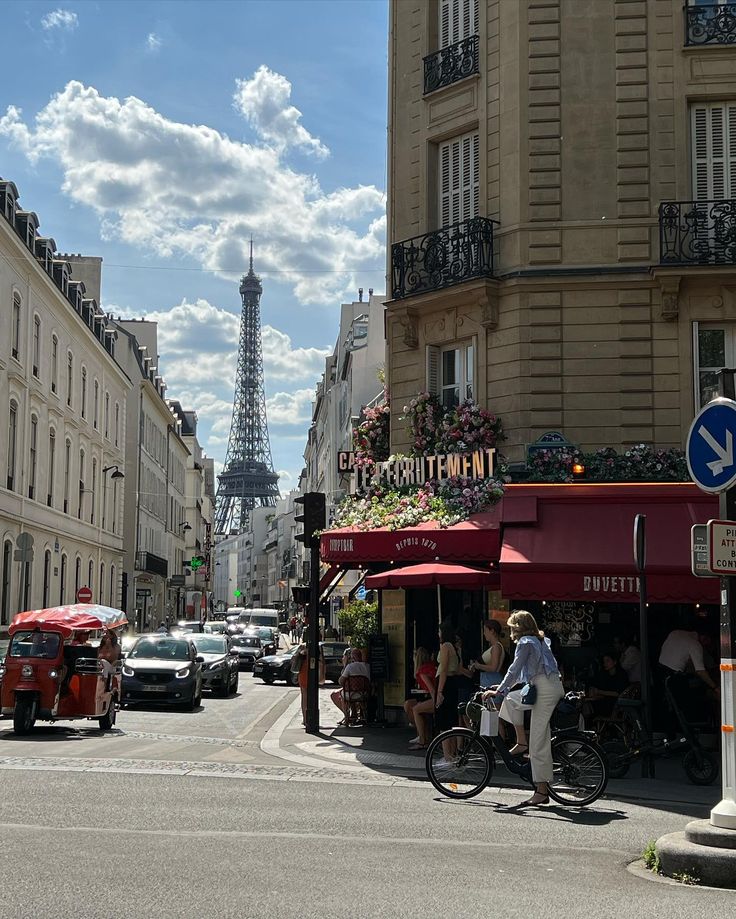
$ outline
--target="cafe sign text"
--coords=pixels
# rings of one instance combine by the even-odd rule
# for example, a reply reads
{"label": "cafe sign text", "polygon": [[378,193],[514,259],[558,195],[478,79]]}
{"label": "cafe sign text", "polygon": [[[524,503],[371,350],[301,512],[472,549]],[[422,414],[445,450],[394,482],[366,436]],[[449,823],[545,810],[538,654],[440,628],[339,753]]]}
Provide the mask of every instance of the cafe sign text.
{"label": "cafe sign text", "polygon": [[351,473],[350,490],[353,494],[378,485],[393,487],[416,485],[423,485],[427,480],[442,481],[457,477],[479,480],[493,477],[495,470],[495,448],[483,448],[468,454],[448,453],[433,454],[417,457],[409,457],[357,466],[352,461],[352,454],[338,454],[338,465],[341,472]]}

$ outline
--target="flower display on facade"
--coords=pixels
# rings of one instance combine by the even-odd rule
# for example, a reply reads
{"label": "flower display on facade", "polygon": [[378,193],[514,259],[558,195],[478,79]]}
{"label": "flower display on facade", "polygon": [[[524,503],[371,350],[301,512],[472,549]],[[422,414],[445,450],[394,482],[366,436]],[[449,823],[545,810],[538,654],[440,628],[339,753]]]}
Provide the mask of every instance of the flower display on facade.
{"label": "flower display on facade", "polygon": [[373,407],[363,409],[360,422],[353,432],[353,448],[355,452],[355,462],[360,465],[387,460],[389,453],[390,419],[390,403],[386,392],[386,401]]}
{"label": "flower display on facade", "polygon": [[684,482],[690,480],[684,452],[675,448],[655,449],[644,444],[640,444],[631,447],[622,454],[609,447],[599,449],[591,453],[584,453],[575,449],[542,450],[532,451],[528,461],[528,481],[561,482],[570,482],[574,480],[572,467],[575,462],[585,467],[585,480],[589,482]]}
{"label": "flower display on facade", "polygon": [[444,408],[437,396],[423,391],[403,407],[404,418],[409,424],[413,455],[433,453],[466,453],[482,447],[496,447],[499,441],[504,440],[501,419],[471,400],[467,400],[452,408]]}

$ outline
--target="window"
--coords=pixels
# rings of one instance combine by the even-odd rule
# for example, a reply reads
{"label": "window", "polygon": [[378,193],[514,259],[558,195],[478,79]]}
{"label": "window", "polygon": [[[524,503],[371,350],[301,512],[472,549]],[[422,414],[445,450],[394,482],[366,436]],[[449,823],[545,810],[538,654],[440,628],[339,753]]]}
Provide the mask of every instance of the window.
{"label": "window", "polygon": [[90,558],[88,565],[88,578],[86,586],[93,590],[94,565],[94,561]]}
{"label": "window", "polygon": [[87,370],[83,366],[81,373],[81,414],[82,418],[86,418],[87,410]]}
{"label": "window", "polygon": [[91,499],[90,523],[95,524],[96,499],[97,477],[97,460],[93,458],[92,463]]}
{"label": "window", "polygon": [[109,415],[110,397],[108,392],[105,393],[104,418],[104,437],[109,440]]}
{"label": "window", "polygon": [[48,464],[47,499],[47,507],[53,507],[54,493],[55,460],[56,438],[55,432],[52,428],[49,432]]}
{"label": "window", "polygon": [[96,379],[94,382],[94,394],[93,417],[93,426],[95,430],[98,428],[99,412],[99,383]]}
{"label": "window", "polygon": [[77,555],[75,562],[75,577],[74,600],[76,603],[76,599],[81,583],[81,558]]}
{"label": "window", "polygon": [[85,491],[85,487],[86,457],[85,453],[82,449],[80,452],[79,467],[78,498],[78,519],[82,519],[82,512],[83,498]]}
{"label": "window", "polygon": [[714,104],[696,104],[691,107],[692,138],[693,197],[697,200],[721,200],[736,196],[736,103],[716,103]]}
{"label": "window", "polygon": [[111,607],[116,608],[117,601],[116,592],[116,571],[115,566],[111,566],[110,571],[110,584],[109,603]]}
{"label": "window", "polygon": [[696,397],[699,408],[720,394],[717,371],[726,367],[732,367],[736,348],[736,325],[717,326],[700,323],[696,325],[696,342],[695,346],[696,366],[694,375],[696,383]]}
{"label": "window", "polygon": [[65,443],[64,485],[63,509],[64,513],[69,513],[70,490],[71,458],[71,442],[68,438]]}
{"label": "window", "polygon": [[103,602],[102,592],[103,590],[103,586],[105,582],[105,566],[103,562],[100,565],[100,573],[99,571],[100,577],[99,583],[100,595],[100,602]]}
{"label": "window", "polygon": [[65,601],[66,593],[67,565],[67,555],[62,553],[60,570],[59,593],[59,605],[64,605]]}
{"label": "window", "polygon": [[17,423],[18,407],[17,402],[11,400],[9,406],[8,440],[7,453],[7,486],[8,490],[14,490],[16,482],[16,458],[17,436]]}
{"label": "window", "polygon": [[114,429],[115,433],[114,442],[115,446],[119,446],[119,439],[120,417],[120,405],[116,401],[115,408],[115,412]]}
{"label": "window", "polygon": [[440,50],[478,33],[479,9],[479,0],[440,0],[439,10],[440,22],[439,26],[440,36]]}
{"label": "window", "polygon": [[41,324],[39,316],[34,316],[33,345],[33,349],[32,372],[34,377],[39,378],[40,358],[40,344]]}
{"label": "window", "polygon": [[68,352],[67,359],[67,406],[72,407],[73,383],[73,356],[71,352]]}
{"label": "window", "polygon": [[439,397],[444,407],[449,408],[456,406],[461,402],[475,397],[474,376],[474,358],[475,350],[474,341],[445,347],[427,346],[427,389]]}
{"label": "window", "polygon": [[9,625],[10,619],[11,579],[13,547],[11,541],[7,540],[3,542],[2,563],[2,580],[0,598],[0,624],[5,625]]}
{"label": "window", "polygon": [[50,597],[50,587],[51,565],[51,553],[49,549],[44,552],[43,579],[42,608],[47,609],[50,605],[49,599]]}
{"label": "window", "polygon": [[37,456],[38,420],[37,416],[33,415],[31,418],[30,430],[29,467],[29,474],[28,497],[34,500],[36,491],[37,463]]}
{"label": "window", "polygon": [[117,503],[117,479],[113,479],[112,509],[112,533],[115,534],[116,532]]}
{"label": "window", "polygon": [[58,372],[58,338],[54,335],[52,339],[51,366],[51,392],[57,394]]}
{"label": "window", "polygon": [[13,294],[13,308],[11,338],[11,349],[12,357],[19,361],[20,357],[21,321],[21,297],[17,292]]}
{"label": "window", "polygon": [[22,610],[29,610],[31,607],[32,571],[32,562],[24,562],[22,566],[23,587],[22,594]]}
{"label": "window", "polygon": [[476,133],[463,136],[441,144],[439,148],[440,182],[440,194],[439,209],[442,226],[446,227],[478,216],[479,210],[479,135]]}

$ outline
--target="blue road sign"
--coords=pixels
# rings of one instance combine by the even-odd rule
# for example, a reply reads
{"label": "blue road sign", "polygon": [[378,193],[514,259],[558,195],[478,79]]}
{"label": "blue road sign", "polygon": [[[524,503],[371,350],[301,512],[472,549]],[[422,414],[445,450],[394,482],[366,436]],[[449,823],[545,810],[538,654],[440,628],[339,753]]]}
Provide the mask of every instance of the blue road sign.
{"label": "blue road sign", "polygon": [[366,589],[364,585],[361,585],[356,592],[356,598],[359,600],[365,600],[366,594]]}
{"label": "blue road sign", "polygon": [[693,480],[702,490],[709,492],[722,492],[731,486],[736,480],[736,453],[734,449],[736,438],[736,401],[724,398],[718,398],[708,403],[695,417],[689,431],[686,447],[686,456],[688,469]]}

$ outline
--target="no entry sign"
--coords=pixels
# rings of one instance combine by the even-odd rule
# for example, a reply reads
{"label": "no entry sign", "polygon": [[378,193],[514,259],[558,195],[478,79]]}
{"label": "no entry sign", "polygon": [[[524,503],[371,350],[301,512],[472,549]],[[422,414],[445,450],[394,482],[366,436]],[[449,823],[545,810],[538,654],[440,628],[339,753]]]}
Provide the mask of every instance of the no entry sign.
{"label": "no entry sign", "polygon": [[91,602],[92,598],[92,590],[88,587],[80,587],[77,592],[76,596],[77,602],[82,603],[87,603]]}

